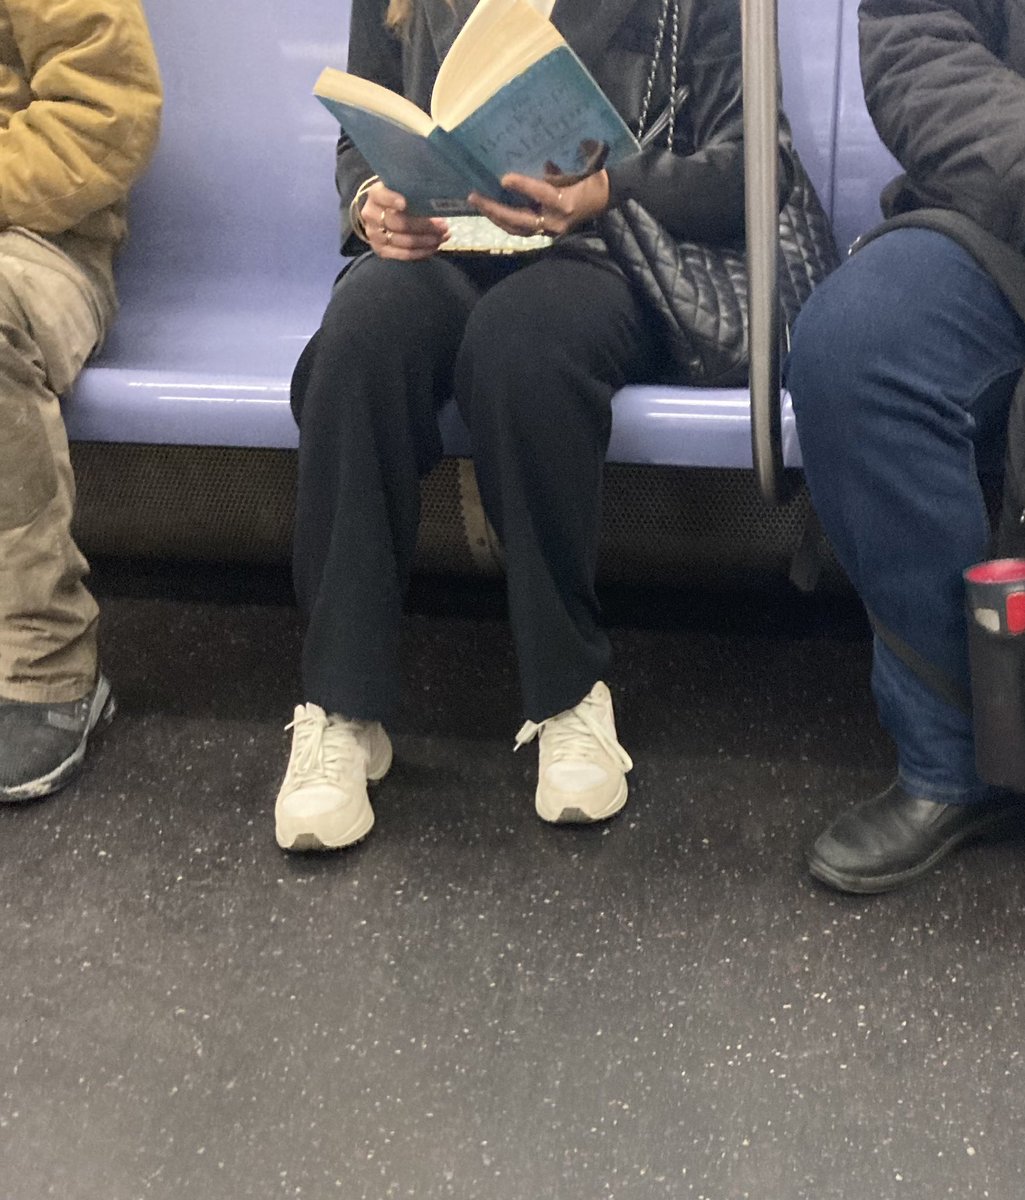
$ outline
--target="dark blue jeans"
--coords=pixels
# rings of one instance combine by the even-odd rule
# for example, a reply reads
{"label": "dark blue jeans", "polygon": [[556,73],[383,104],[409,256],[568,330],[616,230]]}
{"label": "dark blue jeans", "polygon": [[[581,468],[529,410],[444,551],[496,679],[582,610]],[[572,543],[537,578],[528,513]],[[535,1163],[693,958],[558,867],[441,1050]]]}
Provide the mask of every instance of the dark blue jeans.
{"label": "dark blue jeans", "polygon": [[[979,474],[1001,469],[1010,396],[1025,361],[1025,327],[985,271],[955,242],[933,231],[911,229],[889,232],[854,255],[813,294],[796,323],[786,379],[793,398],[807,482],[825,532],[863,602],[882,623],[948,678],[968,687],[967,645],[962,570],[987,556],[990,529]],[[987,794],[975,771],[971,720],[937,694],[876,638],[871,683],[882,723],[897,745],[900,782],[912,793],[945,803],[976,803]]]}

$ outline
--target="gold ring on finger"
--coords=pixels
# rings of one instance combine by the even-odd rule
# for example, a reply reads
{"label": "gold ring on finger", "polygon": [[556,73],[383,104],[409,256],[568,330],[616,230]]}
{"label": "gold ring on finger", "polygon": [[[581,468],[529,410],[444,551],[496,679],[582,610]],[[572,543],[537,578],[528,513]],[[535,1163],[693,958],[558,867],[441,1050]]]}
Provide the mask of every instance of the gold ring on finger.
{"label": "gold ring on finger", "polygon": [[389,247],[392,243],[393,237],[393,233],[390,229],[385,226],[383,230],[385,237],[385,242]]}
{"label": "gold ring on finger", "polygon": [[543,212],[539,212],[536,217],[536,234],[544,234],[545,230],[545,221]]}

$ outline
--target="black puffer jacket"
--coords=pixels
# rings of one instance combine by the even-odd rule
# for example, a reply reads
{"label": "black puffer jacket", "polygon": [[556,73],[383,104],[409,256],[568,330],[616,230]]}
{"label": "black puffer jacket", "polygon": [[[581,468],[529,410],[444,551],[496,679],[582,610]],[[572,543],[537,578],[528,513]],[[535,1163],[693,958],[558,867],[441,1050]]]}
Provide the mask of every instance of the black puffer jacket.
{"label": "black puffer jacket", "polygon": [[887,188],[882,203],[887,216],[930,207],[956,210],[1017,250],[1025,250],[1025,0],[863,0],[860,10],[861,63],[868,106],[880,135],[907,173]]}
{"label": "black puffer jacket", "polygon": [[[934,228],[957,240],[986,268],[1025,320],[1025,0],[862,0],[860,11],[861,66],[869,110],[881,137],[907,173],[886,188],[881,203],[888,219],[870,238],[903,224]],[[993,552],[1004,555],[1025,555],[1025,379],[1016,391],[1009,425],[1004,508]]]}
{"label": "black puffer jacket", "polygon": [[[656,146],[608,171],[613,205],[628,197],[639,200],[667,229],[679,236],[713,243],[733,240],[743,233],[744,218],[740,21],[738,0],[681,0],[678,82],[689,86],[689,95],[677,123],[675,153]],[[402,39],[387,30],[383,22],[388,0],[352,0],[348,70],[400,92],[426,111],[439,65],[475,4],[470,0],[415,0],[411,27]],[[663,0],[558,0],[552,19],[628,124],[636,129]],[[360,183],[373,172],[351,142],[343,136],[338,145],[337,180],[343,215],[343,253],[353,253],[360,247],[350,239],[347,208]],[[662,70],[657,81],[650,116],[659,112],[668,101],[668,71]],[[784,195],[789,189],[789,140],[784,130],[783,149]]]}

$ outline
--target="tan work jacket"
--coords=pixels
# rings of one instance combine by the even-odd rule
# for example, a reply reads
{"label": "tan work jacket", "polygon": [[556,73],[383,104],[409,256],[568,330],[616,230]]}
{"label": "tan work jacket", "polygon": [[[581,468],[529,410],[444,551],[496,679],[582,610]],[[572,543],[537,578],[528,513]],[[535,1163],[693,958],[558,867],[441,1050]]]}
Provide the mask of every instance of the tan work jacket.
{"label": "tan work jacket", "polygon": [[141,3],[131,0],[0,0],[0,230],[20,226],[52,240],[89,270],[108,277],[113,250],[125,235],[125,204],[129,188],[148,163],[157,139],[162,96],[156,59]]}

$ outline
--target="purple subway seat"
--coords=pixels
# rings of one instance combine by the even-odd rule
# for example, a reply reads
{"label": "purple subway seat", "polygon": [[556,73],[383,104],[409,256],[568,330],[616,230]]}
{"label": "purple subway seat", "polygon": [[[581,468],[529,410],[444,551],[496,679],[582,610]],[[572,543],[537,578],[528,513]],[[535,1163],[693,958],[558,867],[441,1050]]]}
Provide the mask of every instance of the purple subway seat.
{"label": "purple subway seat", "polygon": [[[294,447],[297,435],[287,406],[292,365],[319,322],[337,269],[337,207],[332,174],[336,125],[310,98],[311,84],[324,63],[344,64],[348,16],[337,8],[305,0],[284,7],[273,0],[254,0],[259,11],[245,21],[206,0],[180,0],[148,10],[168,94],[162,142],[152,168],[132,196],[132,237],[118,266],[122,308],[115,330],[65,405],[69,435],[75,440],[267,447]],[[855,193],[835,170],[835,155],[846,134],[836,126],[837,99],[856,64],[856,44],[847,35],[855,0],[779,0],[786,105],[803,158],[829,210]],[[625,388],[616,399],[610,460],[665,465],[740,467],[751,466],[747,391],[638,386]],[[443,417],[444,442],[449,453],[466,453],[467,433],[450,407]],[[788,400],[784,404],[785,462],[800,465]],[[868,145],[847,161],[866,173],[874,165]],[[860,188],[877,194],[881,177]]]}
{"label": "purple subway seat", "polygon": [[[618,391],[613,403],[613,427],[607,459],[612,462],[658,466],[748,468],[752,466],[749,399],[746,389],[682,388],[654,385],[630,385]],[[469,436],[453,404],[442,412],[441,425],[446,453],[469,456]],[[783,437],[785,466],[799,467],[801,463],[793,412],[788,394],[783,398]]]}

